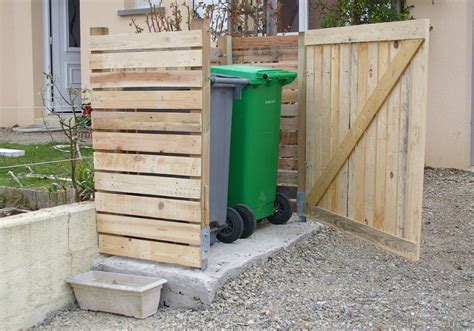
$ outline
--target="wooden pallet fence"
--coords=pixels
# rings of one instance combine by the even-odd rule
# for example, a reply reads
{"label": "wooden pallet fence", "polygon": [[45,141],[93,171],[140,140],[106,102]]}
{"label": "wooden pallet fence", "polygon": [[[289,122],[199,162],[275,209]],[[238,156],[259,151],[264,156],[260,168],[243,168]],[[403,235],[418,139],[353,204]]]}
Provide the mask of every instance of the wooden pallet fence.
{"label": "wooden pallet fence", "polygon": [[[245,37],[227,37],[219,39],[219,48],[229,64],[248,64],[267,67],[296,71],[298,70],[298,35],[285,35],[283,36]],[[296,200],[298,168],[297,152],[289,154],[285,152],[293,148],[296,152],[298,140],[298,79],[290,84],[283,87],[282,96],[282,106],[280,136],[280,149],[278,179],[279,188],[287,192],[293,201],[294,208],[296,206]]]}
{"label": "wooden pallet fence", "polygon": [[307,195],[305,211],[308,217],[339,228],[372,242],[386,249],[411,259],[418,259],[420,254],[421,219],[425,138],[429,22],[425,20],[411,21],[309,31],[305,33],[306,137],[306,181]]}
{"label": "wooden pallet fence", "polygon": [[99,234],[99,251],[103,253],[200,268],[206,268],[209,245],[208,184],[209,134],[209,104],[210,92],[209,77],[210,55],[209,34],[204,28],[190,31],[134,34],[126,35],[92,35],[90,39],[90,56],[92,99],[94,110],[92,117],[97,219],[97,230]]}

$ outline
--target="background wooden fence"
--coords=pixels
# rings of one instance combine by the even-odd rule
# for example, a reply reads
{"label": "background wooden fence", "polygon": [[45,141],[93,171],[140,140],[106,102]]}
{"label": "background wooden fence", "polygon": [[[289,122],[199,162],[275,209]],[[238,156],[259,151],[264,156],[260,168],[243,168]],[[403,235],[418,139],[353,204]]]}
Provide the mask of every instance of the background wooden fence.
{"label": "background wooden fence", "polygon": [[[298,35],[285,35],[283,36],[241,37],[224,37],[219,40],[219,47],[223,57],[221,63],[234,64],[247,64],[289,70],[298,71]],[[279,188],[287,192],[292,200],[294,209],[296,208],[296,200],[298,168],[298,115],[298,79],[292,83],[283,87],[280,139],[280,147],[278,181]]]}
{"label": "background wooden fence", "polygon": [[411,259],[419,259],[423,181],[429,22],[424,20],[402,22],[309,31],[305,33],[306,103],[306,186],[308,194],[305,211],[308,216],[317,220],[343,229]]}
{"label": "background wooden fence", "polygon": [[209,108],[210,88],[209,81],[210,49],[208,33],[200,30],[180,32],[169,32],[145,34],[90,36],[90,58],[93,113],[93,138],[96,194],[97,228],[99,235],[99,252],[202,268],[206,266],[209,247],[208,181],[209,141]]}

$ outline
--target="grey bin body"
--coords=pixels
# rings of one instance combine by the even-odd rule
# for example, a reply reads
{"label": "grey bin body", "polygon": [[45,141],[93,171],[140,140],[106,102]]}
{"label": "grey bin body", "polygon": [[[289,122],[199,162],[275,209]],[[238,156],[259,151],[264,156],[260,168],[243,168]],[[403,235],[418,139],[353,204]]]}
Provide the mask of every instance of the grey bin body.
{"label": "grey bin body", "polygon": [[219,75],[211,75],[211,99],[210,132],[210,161],[209,190],[210,226],[212,231],[211,242],[215,242],[216,230],[225,225],[227,214],[228,180],[229,170],[230,148],[233,99],[240,99],[242,89],[248,84],[248,80],[229,76]]}

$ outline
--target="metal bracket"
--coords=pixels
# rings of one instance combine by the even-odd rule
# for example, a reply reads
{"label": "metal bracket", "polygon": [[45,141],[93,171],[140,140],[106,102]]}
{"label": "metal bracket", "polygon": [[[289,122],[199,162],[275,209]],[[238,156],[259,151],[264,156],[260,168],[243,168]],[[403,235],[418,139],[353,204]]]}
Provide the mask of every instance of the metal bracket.
{"label": "metal bracket", "polygon": [[303,214],[305,202],[306,194],[306,192],[297,192],[297,214],[299,217],[301,222],[306,222],[306,218]]}
{"label": "metal bracket", "polygon": [[206,269],[208,265],[208,259],[210,248],[210,229],[211,228],[207,227],[201,230],[201,270],[206,270]]}

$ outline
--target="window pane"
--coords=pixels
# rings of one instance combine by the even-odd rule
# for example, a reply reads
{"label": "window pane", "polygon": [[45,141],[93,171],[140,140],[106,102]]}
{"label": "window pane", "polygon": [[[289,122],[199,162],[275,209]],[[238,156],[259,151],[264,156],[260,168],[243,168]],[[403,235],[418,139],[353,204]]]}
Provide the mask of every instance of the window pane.
{"label": "window pane", "polygon": [[68,0],[68,20],[69,38],[68,36],[69,42],[69,47],[80,47],[80,11],[79,4],[80,0]]}

